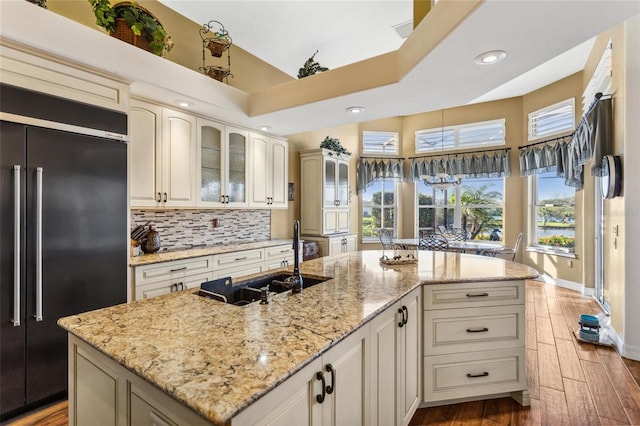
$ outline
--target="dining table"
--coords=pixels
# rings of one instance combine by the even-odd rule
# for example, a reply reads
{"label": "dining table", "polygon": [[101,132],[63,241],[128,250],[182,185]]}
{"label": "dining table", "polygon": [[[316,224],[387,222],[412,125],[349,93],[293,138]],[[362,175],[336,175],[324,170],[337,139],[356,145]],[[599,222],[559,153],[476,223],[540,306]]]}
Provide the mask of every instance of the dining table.
{"label": "dining table", "polygon": [[[500,244],[481,241],[469,240],[464,241],[454,240],[448,240],[449,247],[447,251],[452,251],[490,256],[494,256],[505,248],[505,246]],[[394,239],[393,243],[406,249],[418,249],[420,238],[409,238],[407,239]]]}

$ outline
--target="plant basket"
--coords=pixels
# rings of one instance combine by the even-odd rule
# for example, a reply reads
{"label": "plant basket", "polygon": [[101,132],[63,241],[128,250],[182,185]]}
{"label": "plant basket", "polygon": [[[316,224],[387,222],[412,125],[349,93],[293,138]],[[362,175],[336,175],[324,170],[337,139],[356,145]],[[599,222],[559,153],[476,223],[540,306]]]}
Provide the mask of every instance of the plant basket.
{"label": "plant basket", "polygon": [[143,30],[140,36],[136,35],[125,21],[123,18],[116,18],[115,27],[114,31],[111,34],[111,36],[119,39],[125,42],[133,45],[146,51],[153,52],[150,46],[150,42],[146,38],[147,33]]}
{"label": "plant basket", "polygon": [[230,70],[222,67],[216,66],[208,66],[210,67],[206,67],[205,72],[209,77],[213,78],[218,81],[222,82],[226,77],[230,75]]}
{"label": "plant basket", "polygon": [[224,52],[228,49],[231,44],[229,40],[217,38],[211,38],[205,40],[205,44],[207,49],[211,51],[212,56],[217,57],[221,57]]}

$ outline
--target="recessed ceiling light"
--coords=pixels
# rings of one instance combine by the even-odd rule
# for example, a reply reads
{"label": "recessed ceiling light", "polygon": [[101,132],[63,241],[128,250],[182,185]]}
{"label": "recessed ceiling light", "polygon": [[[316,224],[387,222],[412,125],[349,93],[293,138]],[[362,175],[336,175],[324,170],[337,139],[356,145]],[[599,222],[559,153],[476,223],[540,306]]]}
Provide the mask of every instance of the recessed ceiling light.
{"label": "recessed ceiling light", "polygon": [[351,113],[356,114],[358,114],[364,111],[365,109],[364,107],[356,106],[351,106],[353,107],[348,107],[346,110]]}
{"label": "recessed ceiling light", "polygon": [[267,125],[263,125],[258,128],[262,131],[266,131],[271,130],[271,127]]}
{"label": "recessed ceiling light", "polygon": [[485,52],[477,56],[474,61],[476,64],[483,65],[493,64],[505,58],[506,56],[506,52],[501,50],[494,50],[492,51]]}
{"label": "recessed ceiling light", "polygon": [[179,100],[175,102],[178,106],[185,108],[188,108],[193,106],[193,104],[187,101],[181,100]]}

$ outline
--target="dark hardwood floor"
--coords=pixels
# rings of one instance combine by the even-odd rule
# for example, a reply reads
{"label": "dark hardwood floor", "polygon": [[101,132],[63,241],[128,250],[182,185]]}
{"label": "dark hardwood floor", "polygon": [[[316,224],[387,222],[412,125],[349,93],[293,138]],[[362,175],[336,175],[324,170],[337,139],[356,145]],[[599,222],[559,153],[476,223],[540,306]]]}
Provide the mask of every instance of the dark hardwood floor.
{"label": "dark hardwood floor", "polygon": [[[527,296],[526,329],[527,373],[531,397],[531,407],[522,407],[510,398],[504,398],[471,402],[419,409],[411,421],[410,426],[435,425],[476,425],[480,426],[511,425],[640,425],[640,362],[620,357],[614,349],[581,343],[576,340],[572,333],[577,327],[577,319],[581,313],[599,313],[600,309],[596,302],[573,291],[535,281],[528,281],[526,285]],[[66,426],[68,422],[68,405],[66,401],[13,421],[10,426]]]}

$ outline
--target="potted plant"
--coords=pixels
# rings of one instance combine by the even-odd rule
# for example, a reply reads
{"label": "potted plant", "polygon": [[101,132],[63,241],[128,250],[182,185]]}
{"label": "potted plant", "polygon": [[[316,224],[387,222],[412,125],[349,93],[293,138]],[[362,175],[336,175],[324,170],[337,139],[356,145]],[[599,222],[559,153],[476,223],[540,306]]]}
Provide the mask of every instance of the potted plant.
{"label": "potted plant", "polygon": [[173,43],[163,27],[151,13],[134,2],[121,2],[112,6],[109,0],[88,0],[96,17],[96,24],[103,28],[113,36],[141,48],[154,53],[163,57],[173,47]]}

